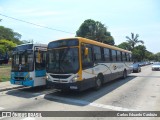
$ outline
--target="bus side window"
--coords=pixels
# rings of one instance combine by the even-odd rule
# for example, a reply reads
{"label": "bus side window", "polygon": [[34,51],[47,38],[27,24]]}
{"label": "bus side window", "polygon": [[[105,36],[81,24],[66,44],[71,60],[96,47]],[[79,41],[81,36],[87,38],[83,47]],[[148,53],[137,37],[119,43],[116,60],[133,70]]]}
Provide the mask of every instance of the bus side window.
{"label": "bus side window", "polygon": [[117,61],[117,55],[116,50],[112,50],[112,61]]}
{"label": "bus side window", "polygon": [[122,52],[122,60],[125,61],[126,61],[126,53]]}
{"label": "bus side window", "polygon": [[109,51],[110,61],[112,61],[112,50],[110,48]]}
{"label": "bus side window", "polygon": [[100,47],[96,46],[92,47],[94,48],[94,61],[97,62],[101,61],[102,60],[101,51]]}
{"label": "bus side window", "polygon": [[130,61],[130,57],[128,52],[126,55],[127,55],[127,61]]}
{"label": "bus side window", "polygon": [[125,61],[127,61],[127,53],[125,53]]}
{"label": "bus side window", "polygon": [[130,59],[131,63],[133,61],[132,58],[132,54],[129,54]]}
{"label": "bus side window", "polygon": [[121,52],[119,51],[117,51],[117,61],[121,61]]}
{"label": "bus side window", "polygon": [[111,61],[110,56],[110,49],[106,48],[104,48],[104,57],[106,62],[107,62]]}
{"label": "bus side window", "polygon": [[104,61],[105,61],[104,50],[103,46],[102,48],[101,46],[101,60]]}
{"label": "bus side window", "polygon": [[122,52],[120,52],[121,56],[121,61],[123,61],[123,56]]}

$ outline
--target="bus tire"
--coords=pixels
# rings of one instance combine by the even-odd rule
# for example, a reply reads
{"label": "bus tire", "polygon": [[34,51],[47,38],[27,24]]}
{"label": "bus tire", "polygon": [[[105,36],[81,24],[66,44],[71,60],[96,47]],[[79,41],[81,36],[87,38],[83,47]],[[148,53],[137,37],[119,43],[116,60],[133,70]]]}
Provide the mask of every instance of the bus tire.
{"label": "bus tire", "polygon": [[94,86],[95,90],[96,90],[100,89],[102,85],[102,79],[99,77],[97,77],[95,81],[95,88]]}
{"label": "bus tire", "polygon": [[123,77],[121,78],[125,79],[127,77],[127,73],[125,69],[123,72]]}

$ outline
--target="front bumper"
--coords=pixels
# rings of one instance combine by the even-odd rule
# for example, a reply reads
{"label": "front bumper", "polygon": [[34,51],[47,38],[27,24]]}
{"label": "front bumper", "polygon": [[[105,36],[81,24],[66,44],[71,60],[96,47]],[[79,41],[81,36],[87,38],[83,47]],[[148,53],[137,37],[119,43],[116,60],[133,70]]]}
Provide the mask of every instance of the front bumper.
{"label": "front bumper", "polygon": [[153,67],[152,70],[160,70],[160,68],[158,67]]}
{"label": "front bumper", "polygon": [[34,81],[32,80],[15,80],[11,79],[10,82],[12,84],[18,85],[29,86],[33,87],[34,85]]}
{"label": "front bumper", "polygon": [[78,82],[74,83],[59,83],[48,81],[46,81],[46,83],[47,87],[56,88],[54,89],[68,90],[81,91],[81,83]]}

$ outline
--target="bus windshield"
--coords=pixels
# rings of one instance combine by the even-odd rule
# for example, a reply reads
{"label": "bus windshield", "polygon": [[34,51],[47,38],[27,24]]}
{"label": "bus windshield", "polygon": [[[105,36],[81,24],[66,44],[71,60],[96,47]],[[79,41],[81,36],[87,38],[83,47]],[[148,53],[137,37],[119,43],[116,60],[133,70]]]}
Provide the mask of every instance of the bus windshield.
{"label": "bus windshield", "polygon": [[33,51],[31,50],[27,51],[29,50],[24,50],[26,51],[17,51],[13,52],[12,57],[12,72],[26,72],[33,71],[34,66],[33,61]]}
{"label": "bus windshield", "polygon": [[78,52],[78,48],[76,47],[72,48],[68,47],[69,48],[56,49],[48,50],[48,59],[47,70],[49,73],[62,74],[76,73],[78,71],[79,67]]}

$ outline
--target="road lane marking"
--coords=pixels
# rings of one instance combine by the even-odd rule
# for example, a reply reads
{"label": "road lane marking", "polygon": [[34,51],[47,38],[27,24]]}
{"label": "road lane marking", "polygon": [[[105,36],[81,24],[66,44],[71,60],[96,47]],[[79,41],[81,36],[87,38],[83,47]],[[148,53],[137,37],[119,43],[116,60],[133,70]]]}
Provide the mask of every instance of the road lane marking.
{"label": "road lane marking", "polygon": [[27,117],[23,119],[20,120],[37,120],[35,118],[31,117]]}
{"label": "road lane marking", "polygon": [[3,119],[7,117],[5,117],[0,117],[0,119]]}
{"label": "road lane marking", "polygon": [[48,94],[53,93],[58,91],[60,90],[54,89],[50,90],[47,90],[40,93],[34,93],[35,96],[38,96]]}
{"label": "road lane marking", "polygon": [[44,97],[48,98],[62,101],[70,103],[78,104],[82,105],[86,105],[87,106],[88,105],[94,107],[100,108],[113,110],[116,111],[137,111],[139,110],[125,108],[116,106],[102,104],[93,102],[89,102],[87,101],[74,99],[62,97],[51,95],[42,94],[36,97],[37,98],[46,98]]}
{"label": "road lane marking", "polygon": [[23,86],[8,86],[10,87],[5,87],[2,89],[0,89],[0,92],[8,91],[17,90],[24,88],[27,88]]}
{"label": "road lane marking", "polygon": [[91,106],[98,107],[102,108],[107,109],[118,111],[136,111],[138,110],[132,109],[131,109],[120,107],[115,106],[107,105],[96,103],[90,103],[89,105]]}

